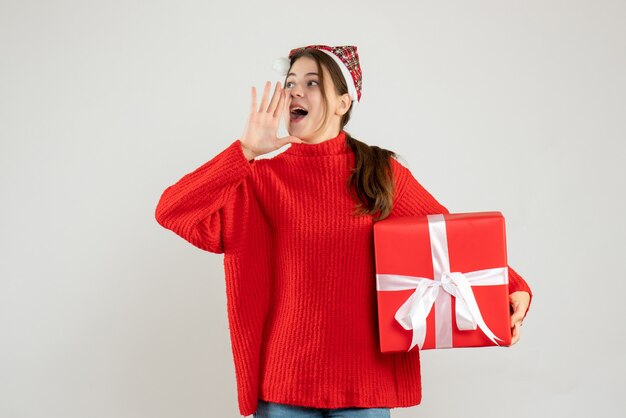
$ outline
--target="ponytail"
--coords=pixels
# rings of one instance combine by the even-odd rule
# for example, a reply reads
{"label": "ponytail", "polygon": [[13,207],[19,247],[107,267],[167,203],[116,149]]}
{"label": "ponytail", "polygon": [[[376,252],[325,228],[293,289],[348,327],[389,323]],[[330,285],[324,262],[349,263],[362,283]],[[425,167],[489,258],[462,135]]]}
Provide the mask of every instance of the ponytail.
{"label": "ponytail", "polygon": [[356,139],[346,132],[346,142],[355,154],[355,166],[348,180],[347,186],[351,195],[357,203],[354,215],[372,215],[379,214],[378,218],[374,218],[375,222],[387,218],[392,210],[395,184],[395,180],[391,169],[390,158],[397,156],[395,152],[375,146],[371,146]]}

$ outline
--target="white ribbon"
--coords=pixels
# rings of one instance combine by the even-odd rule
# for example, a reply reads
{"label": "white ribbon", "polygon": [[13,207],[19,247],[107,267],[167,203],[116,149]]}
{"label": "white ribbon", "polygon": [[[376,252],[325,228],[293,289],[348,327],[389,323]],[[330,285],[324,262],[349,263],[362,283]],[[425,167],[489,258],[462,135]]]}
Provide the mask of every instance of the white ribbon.
{"label": "white ribbon", "polygon": [[459,272],[450,272],[447,239],[444,215],[427,215],[431,245],[434,279],[422,277],[387,274],[377,274],[377,291],[390,291],[415,289],[413,293],[396,312],[395,319],[407,330],[413,330],[410,350],[417,345],[422,349],[426,334],[426,320],[433,306],[435,307],[436,328],[435,341],[436,348],[452,348],[452,329],[451,296],[455,297],[456,322],[459,330],[474,330],[479,327],[493,343],[498,345],[496,340],[501,341],[488,327],[484,321],[471,288],[473,286],[501,285],[508,283],[508,267],[487,269],[463,273]]}

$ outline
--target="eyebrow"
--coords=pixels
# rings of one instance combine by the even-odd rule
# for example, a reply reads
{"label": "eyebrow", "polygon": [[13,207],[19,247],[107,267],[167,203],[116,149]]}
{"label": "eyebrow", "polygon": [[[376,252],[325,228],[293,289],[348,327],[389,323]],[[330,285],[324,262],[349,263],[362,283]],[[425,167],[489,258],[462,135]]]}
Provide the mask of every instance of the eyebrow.
{"label": "eyebrow", "polygon": [[[318,76],[318,73],[314,72],[310,72],[306,74],[305,75],[305,76],[314,75]],[[297,75],[294,73],[290,73],[286,76],[288,77],[293,75],[293,76]]]}

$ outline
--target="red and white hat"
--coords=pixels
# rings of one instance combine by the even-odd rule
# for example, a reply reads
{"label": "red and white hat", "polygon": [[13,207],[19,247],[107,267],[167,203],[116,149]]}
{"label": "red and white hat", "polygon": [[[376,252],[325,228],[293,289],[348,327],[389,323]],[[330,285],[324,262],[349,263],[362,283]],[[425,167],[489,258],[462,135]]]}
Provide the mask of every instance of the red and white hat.
{"label": "red and white hat", "polygon": [[360,102],[362,82],[362,73],[356,46],[337,46],[333,47],[325,45],[310,45],[292,49],[287,57],[282,57],[275,60],[273,68],[281,74],[286,76],[290,65],[290,59],[294,54],[303,50],[311,48],[321,50],[334,59],[340,68],[348,86],[348,90],[353,102]]}

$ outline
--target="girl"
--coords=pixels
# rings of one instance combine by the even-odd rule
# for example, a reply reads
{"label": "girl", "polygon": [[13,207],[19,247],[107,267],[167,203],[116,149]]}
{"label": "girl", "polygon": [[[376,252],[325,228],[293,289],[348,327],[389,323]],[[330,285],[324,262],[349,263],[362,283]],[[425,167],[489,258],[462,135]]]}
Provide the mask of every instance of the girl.
{"label": "girl", "polygon": [[[419,349],[403,353],[381,353],[378,340],[373,241],[373,223],[384,218],[449,213],[395,158],[394,152],[358,141],[343,129],[361,95],[361,72],[356,46],[311,45],[290,51],[284,88],[278,82],[270,99],[271,83],[267,81],[259,108],[255,88],[251,87],[251,110],[243,135],[212,159],[164,190],[156,209],[156,221],[199,248],[224,255],[229,324],[241,414],[262,417],[389,417],[390,408],[416,406],[421,400]],[[509,289],[512,312],[511,322],[514,343],[519,339],[519,327],[530,303],[531,292],[525,281],[509,266]],[[277,138],[276,131],[284,114],[289,137]],[[255,159],[262,155],[279,149],[288,143],[290,147],[273,158]]]}

